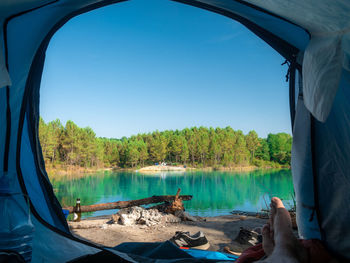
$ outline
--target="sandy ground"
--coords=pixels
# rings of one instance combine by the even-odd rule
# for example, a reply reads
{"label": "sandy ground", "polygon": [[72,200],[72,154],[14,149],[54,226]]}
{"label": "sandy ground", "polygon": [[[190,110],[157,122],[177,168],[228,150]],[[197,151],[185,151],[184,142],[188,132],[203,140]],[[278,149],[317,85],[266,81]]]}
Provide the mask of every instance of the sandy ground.
{"label": "sandy ground", "polygon": [[234,241],[238,234],[241,227],[252,230],[256,227],[261,227],[267,220],[248,216],[228,215],[226,216],[209,217],[203,218],[207,221],[199,222],[192,222],[170,223],[163,225],[159,225],[147,227],[143,225],[129,226],[125,226],[117,224],[107,224],[111,217],[101,217],[83,220],[80,222],[68,222],[73,234],[83,239],[91,241],[94,243],[112,247],[124,242],[162,242],[168,240],[174,235],[176,231],[188,231],[193,234],[199,231],[203,231],[211,245],[209,249],[215,251],[222,251],[223,247],[228,246],[234,251],[240,252],[248,246],[241,245]]}

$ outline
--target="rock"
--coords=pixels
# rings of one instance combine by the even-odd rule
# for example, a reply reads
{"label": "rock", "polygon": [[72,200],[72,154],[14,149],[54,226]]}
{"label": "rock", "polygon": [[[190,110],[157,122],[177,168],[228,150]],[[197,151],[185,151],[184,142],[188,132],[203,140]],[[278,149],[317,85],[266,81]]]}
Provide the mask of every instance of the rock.
{"label": "rock", "polygon": [[147,222],[145,218],[140,218],[137,222],[138,224],[145,225]]}
{"label": "rock", "polygon": [[167,214],[169,215],[164,215],[165,221],[165,223],[177,223],[181,222],[181,218],[178,217],[171,214]]}
{"label": "rock", "polygon": [[135,225],[137,221],[141,218],[142,212],[142,208],[140,207],[129,207],[131,208],[120,209],[117,214],[120,216],[119,222],[123,225],[128,226]]}
{"label": "rock", "polygon": [[194,217],[190,215],[186,212],[179,210],[175,212],[175,216],[183,220],[184,221],[191,221],[196,222],[198,221],[197,218]]}
{"label": "rock", "polygon": [[141,207],[132,207],[119,210],[117,214],[119,217],[117,222],[121,224],[126,226],[130,226],[138,224],[143,225],[150,226],[168,223],[177,223],[181,221],[181,219],[175,216],[170,214],[166,214],[162,213],[155,209],[149,209],[147,210]]}
{"label": "rock", "polygon": [[119,219],[120,219],[120,215],[118,214],[113,214],[111,219],[112,223],[118,223]]}

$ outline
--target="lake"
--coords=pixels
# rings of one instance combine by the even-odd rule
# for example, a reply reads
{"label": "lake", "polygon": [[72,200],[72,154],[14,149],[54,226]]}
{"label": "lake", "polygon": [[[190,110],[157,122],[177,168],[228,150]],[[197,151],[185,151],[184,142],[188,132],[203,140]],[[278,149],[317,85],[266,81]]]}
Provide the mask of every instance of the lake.
{"label": "lake", "polygon": [[[255,212],[265,208],[272,196],[277,196],[281,198],[287,207],[292,206],[293,184],[290,170],[257,170],[243,173],[214,171],[210,172],[165,173],[148,175],[135,172],[104,172],[75,176],[56,176],[51,178],[52,183],[57,197],[62,206],[70,206],[75,205],[76,198],[81,198],[81,205],[86,205],[109,202],[139,199],[149,197],[153,195],[175,195],[178,188],[181,188],[181,194],[186,194],[193,195],[193,200],[184,202],[186,210],[192,215],[207,216],[213,216],[229,214],[233,210],[253,211]],[[111,214],[118,210],[106,210],[92,213],[84,214],[84,217]]]}

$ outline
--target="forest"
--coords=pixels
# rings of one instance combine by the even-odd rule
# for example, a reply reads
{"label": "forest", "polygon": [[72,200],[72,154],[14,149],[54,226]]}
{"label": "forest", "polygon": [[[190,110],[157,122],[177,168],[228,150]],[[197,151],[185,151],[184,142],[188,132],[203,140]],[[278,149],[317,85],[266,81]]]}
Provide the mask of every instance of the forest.
{"label": "forest", "polygon": [[124,137],[119,139],[97,137],[94,131],[89,127],[83,128],[79,127],[72,121],[67,121],[64,127],[59,119],[47,123],[40,117],[39,126],[39,137],[45,165],[51,167],[60,166],[76,166],[90,168],[101,168],[105,167],[122,168],[135,168],[162,162],[175,165],[185,165],[198,168],[211,167],[232,167],[243,166],[272,167],[290,167],[292,136],[286,133],[268,134],[267,138],[259,138],[254,129],[245,135],[242,131],[232,129],[231,127],[221,128],[192,127],[181,130],[175,130],[157,131],[134,135],[128,138]]}

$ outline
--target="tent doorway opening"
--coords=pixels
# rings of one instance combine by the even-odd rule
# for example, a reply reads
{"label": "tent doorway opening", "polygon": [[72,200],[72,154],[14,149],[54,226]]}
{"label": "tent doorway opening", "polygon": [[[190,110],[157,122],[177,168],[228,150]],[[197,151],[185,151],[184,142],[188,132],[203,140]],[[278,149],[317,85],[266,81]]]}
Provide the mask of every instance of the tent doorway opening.
{"label": "tent doorway opening", "polygon": [[[56,33],[48,47],[41,86],[39,135],[45,165],[59,201],[63,207],[73,206],[77,197],[85,205],[142,198],[157,194],[175,194],[177,187],[182,188],[182,193],[195,195],[186,208],[195,215],[204,216],[223,215],[234,209],[258,210],[264,207],[264,201],[270,194],[281,195],[290,201],[293,189],[289,169],[290,161],[291,135],[288,102],[288,86],[283,77],[288,68],[279,66],[285,61],[282,57],[240,24],[228,18],[196,8],[176,3],[156,1],[131,1],[108,6],[79,16],[71,20]],[[166,173],[147,175],[134,171],[145,167],[163,163],[176,167],[185,167],[190,175]],[[249,172],[256,167],[288,168],[281,173],[271,173]],[[84,218],[115,213],[113,210],[83,214]],[[210,177],[198,174],[204,170],[219,170],[220,175]],[[237,196],[237,182],[245,191],[244,198]],[[237,174],[237,169],[245,170],[248,176]],[[283,192],[276,191],[282,184]],[[277,186],[270,184],[279,180]],[[257,181],[262,176],[265,180]],[[211,192],[215,187],[218,192]]]}

